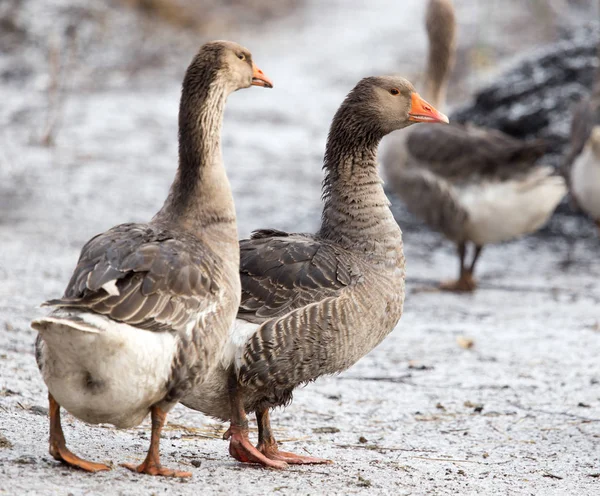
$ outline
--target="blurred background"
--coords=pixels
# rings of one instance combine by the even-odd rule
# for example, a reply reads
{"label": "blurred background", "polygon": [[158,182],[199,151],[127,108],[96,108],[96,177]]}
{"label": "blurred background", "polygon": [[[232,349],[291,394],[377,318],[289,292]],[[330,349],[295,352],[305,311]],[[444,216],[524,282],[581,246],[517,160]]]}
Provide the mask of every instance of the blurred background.
{"label": "blurred background", "polygon": [[[258,65],[276,82],[274,91],[243,91],[230,98],[224,130],[224,153],[239,213],[240,234],[245,236],[254,228],[269,226],[302,231],[316,228],[319,220],[321,163],[328,124],[339,103],[359,78],[373,74],[400,73],[419,85],[426,62],[426,37],[423,22],[425,0],[325,0],[228,0],[120,0],[89,2],[82,0],[3,0],[0,6],[0,223],[11,230],[41,230],[51,237],[64,235],[74,245],[120,221],[148,219],[162,203],[177,163],[176,119],[181,76],[199,45],[212,38],[231,38],[250,48]],[[565,139],[570,121],[568,110],[591,82],[593,51],[597,37],[598,2],[591,0],[490,0],[457,0],[458,53],[447,100],[451,111],[459,108],[456,118],[502,128],[507,132],[542,137],[547,127],[505,126],[470,106],[476,91],[503,79],[499,76],[559,40],[568,40],[581,48],[580,68],[566,73],[580,86],[559,98],[560,110],[553,119],[552,138]],[[397,214],[405,229],[421,228],[396,202]],[[522,106],[506,110],[512,115],[527,112]]]}

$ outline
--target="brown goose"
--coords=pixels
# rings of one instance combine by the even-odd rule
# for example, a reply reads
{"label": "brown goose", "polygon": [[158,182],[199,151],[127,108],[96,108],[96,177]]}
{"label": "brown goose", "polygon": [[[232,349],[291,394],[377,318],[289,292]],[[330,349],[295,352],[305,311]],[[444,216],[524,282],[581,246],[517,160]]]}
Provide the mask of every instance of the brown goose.
{"label": "brown goose", "polygon": [[[232,423],[225,437],[230,439],[230,455],[241,461],[282,469],[288,463],[324,463],[328,461],[279,451],[269,423],[269,408],[290,403],[294,388],[322,376],[345,370],[380,343],[395,326],[401,316],[404,297],[404,261],[401,231],[393,217],[377,169],[376,153],[379,142],[388,132],[406,127],[414,122],[447,122],[447,118],[422,100],[408,81],[399,77],[372,77],[361,80],[349,94],[335,116],[330,129],[324,163],[325,175],[323,190],[324,205],[321,228],[316,234],[291,234],[274,230],[256,231],[252,238],[241,242],[241,260],[242,302],[221,365],[205,383],[196,387],[181,403]],[[259,443],[255,449],[249,442],[246,412],[256,412],[259,428]]]}
{"label": "brown goose", "polygon": [[48,301],[45,305],[55,307],[51,314],[31,323],[39,333],[36,343],[36,359],[49,392],[50,416],[50,455],[66,464],[93,472],[110,469],[107,465],[82,460],[67,449],[60,421],[60,406],[87,423],[110,423],[123,428],[138,425],[150,411],[152,418],[151,444],[146,459],[140,466],[125,465],[128,469],[153,475],[188,476],[192,474],[162,467],[159,458],[159,438],[168,412],[189,389],[202,382],[217,360],[235,316],[240,299],[239,256],[234,204],[221,157],[220,135],[225,101],[231,92],[254,85],[272,88],[271,82],[254,64],[248,50],[235,43],[220,41],[205,44],[191,63],[184,78],[179,116],[179,168],[167,199],[155,217],[147,224],[122,224],[92,238],[83,248],[76,268],[62,298]]}
{"label": "brown goose", "polygon": [[[392,137],[383,158],[383,165],[392,190],[399,195],[413,214],[457,244],[460,261],[459,280],[440,285],[442,289],[457,291],[474,291],[476,284],[473,275],[475,265],[484,245],[509,240],[538,229],[546,222],[566,192],[563,178],[553,175],[550,167],[534,165],[543,153],[543,143],[521,141],[497,131],[454,125],[450,126],[421,126]],[[427,96],[435,106],[442,106],[449,72],[454,58],[456,23],[451,0],[429,0],[426,16],[426,26],[430,43],[426,87],[431,93]],[[474,244],[474,255],[469,265],[465,260],[468,243]]]}
{"label": "brown goose", "polygon": [[[575,108],[571,128],[571,136],[570,147],[564,162],[563,172],[568,181],[572,198],[577,205],[588,215],[593,219],[600,232],[600,63],[596,73],[593,89],[589,97],[581,101]],[[600,61],[600,44],[598,50],[598,58]]]}

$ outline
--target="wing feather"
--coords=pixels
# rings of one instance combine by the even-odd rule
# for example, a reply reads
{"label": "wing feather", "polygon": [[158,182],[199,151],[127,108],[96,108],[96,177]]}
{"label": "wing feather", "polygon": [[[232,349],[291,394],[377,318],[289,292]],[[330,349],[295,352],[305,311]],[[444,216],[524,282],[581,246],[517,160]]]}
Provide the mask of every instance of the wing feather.
{"label": "wing feather", "polygon": [[409,155],[409,163],[429,170],[439,176],[452,181],[463,181],[473,176],[502,180],[517,176],[530,170],[544,153],[546,146],[542,140],[522,141],[495,130],[456,125],[445,126],[435,125],[423,125],[413,129],[407,138],[407,148]]}
{"label": "wing feather", "polygon": [[[212,252],[195,237],[187,233],[168,230],[151,224],[123,224],[93,238],[83,248],[76,268],[62,299],[48,301],[47,305],[68,306],[85,308],[108,316],[116,320],[154,331],[181,330],[196,319],[197,314],[218,300],[219,283],[222,279],[222,271],[218,256]],[[109,294],[103,286],[114,281],[118,294]]]}
{"label": "wing feather", "polygon": [[240,273],[242,284],[242,297],[238,317],[244,320],[257,323],[287,314],[293,310],[338,294],[358,280],[360,276],[360,270],[351,256],[339,256],[338,249],[330,243],[308,235],[298,234],[291,235],[280,231],[260,231],[251,238],[240,242],[241,259]]}

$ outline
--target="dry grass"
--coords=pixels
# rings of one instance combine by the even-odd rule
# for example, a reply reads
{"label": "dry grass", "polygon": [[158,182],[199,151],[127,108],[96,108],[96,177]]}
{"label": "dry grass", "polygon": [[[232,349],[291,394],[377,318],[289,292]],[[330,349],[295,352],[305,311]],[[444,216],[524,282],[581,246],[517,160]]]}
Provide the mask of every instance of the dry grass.
{"label": "dry grass", "polygon": [[189,0],[119,0],[117,1],[139,11],[150,17],[163,21],[180,28],[195,30],[209,30],[214,27],[235,25],[241,22],[259,22],[286,14],[302,3],[302,0],[201,0],[197,1]]}

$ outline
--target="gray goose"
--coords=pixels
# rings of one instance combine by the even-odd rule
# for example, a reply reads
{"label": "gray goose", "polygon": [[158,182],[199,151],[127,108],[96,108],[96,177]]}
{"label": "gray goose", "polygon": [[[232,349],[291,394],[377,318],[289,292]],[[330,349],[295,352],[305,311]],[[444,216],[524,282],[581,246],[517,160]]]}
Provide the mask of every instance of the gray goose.
{"label": "gray goose", "polygon": [[49,391],[50,433],[50,453],[54,458],[74,467],[93,472],[110,469],[107,465],[82,460],[67,449],[60,418],[60,406],[87,423],[110,423],[121,428],[136,426],[150,413],[152,418],[151,442],[147,457],[141,465],[125,465],[128,469],[152,475],[187,476],[192,474],[160,466],[159,439],[168,412],[189,389],[202,382],[215,364],[235,317],[240,299],[239,254],[234,204],[221,156],[220,136],[225,102],[231,92],[254,85],[272,88],[268,78],[253,64],[250,52],[236,43],[220,41],[205,44],[190,64],[183,82],[179,116],[179,168],[164,205],[148,224],[122,224],[92,238],[82,249],[78,263],[62,298],[47,301],[44,305],[55,308],[48,316],[32,322],[32,327],[39,332],[36,344],[36,360]]}
{"label": "gray goose", "polygon": [[[282,469],[289,463],[325,463],[329,461],[279,451],[270,426],[269,409],[290,403],[294,388],[326,374],[333,374],[347,369],[381,342],[397,324],[403,309],[405,272],[401,231],[394,219],[377,170],[376,152],[380,141],[388,132],[406,127],[414,122],[447,122],[447,118],[422,100],[408,81],[400,77],[366,77],[351,91],[335,115],[329,133],[324,162],[325,178],[323,184],[324,204],[321,227],[316,234],[287,233],[275,230],[259,230],[249,239],[240,242],[241,260],[242,301],[221,364],[206,382],[198,386],[181,401],[184,405],[232,423],[224,438],[230,439],[229,453],[238,460]],[[256,412],[259,429],[259,442],[256,448],[250,444],[246,412]]]}
{"label": "gray goose", "polygon": [[[409,210],[435,230],[442,233],[457,245],[460,262],[459,279],[441,284],[440,289],[466,292],[475,290],[474,268],[484,245],[506,241],[537,230],[546,222],[567,191],[563,178],[554,175],[551,167],[534,165],[544,152],[544,144],[540,141],[525,142],[494,130],[453,125],[449,126],[419,126],[393,137],[387,145],[383,160],[383,166],[392,190],[404,201]],[[430,93],[426,97],[438,108],[442,106],[449,73],[454,60],[456,23],[451,0],[430,0],[426,14],[426,24],[429,40],[429,56],[426,87]],[[474,253],[469,265],[465,260],[468,243],[474,244]]]}
{"label": "gray goose", "polygon": [[[591,94],[576,105],[573,115],[571,131],[570,147],[563,165],[563,170],[568,182],[572,199],[585,213],[591,217],[600,231],[600,63],[596,73],[593,89]],[[600,44],[598,50],[598,58],[600,61]]]}

